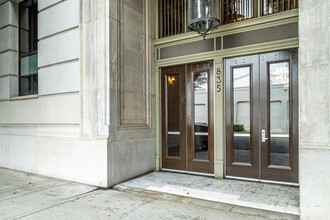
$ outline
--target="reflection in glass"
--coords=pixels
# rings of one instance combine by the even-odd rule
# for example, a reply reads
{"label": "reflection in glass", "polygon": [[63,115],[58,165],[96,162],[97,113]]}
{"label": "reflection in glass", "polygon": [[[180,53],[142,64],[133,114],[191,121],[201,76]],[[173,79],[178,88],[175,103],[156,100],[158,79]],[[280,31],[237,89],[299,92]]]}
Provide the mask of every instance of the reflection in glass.
{"label": "reflection in glass", "polygon": [[20,90],[21,95],[37,94],[38,92],[38,75],[32,75],[21,77],[21,86]]}
{"label": "reflection in glass", "polygon": [[253,10],[254,12],[253,0],[226,0],[223,2],[224,14],[223,18],[224,20],[224,24],[230,23],[238,21],[245,20],[251,18],[253,18]]}
{"label": "reflection in glass", "polygon": [[34,55],[26,56],[20,59],[21,63],[20,69],[21,71],[21,76],[26,76],[38,73],[38,54],[32,54]]}
{"label": "reflection in glass", "polygon": [[245,163],[250,163],[250,67],[242,67],[238,68],[233,68],[233,89],[234,123],[233,129],[234,131],[234,162]]}
{"label": "reflection in glass", "polygon": [[167,75],[167,110],[168,132],[168,156],[175,156],[179,157],[180,155],[180,110],[180,83],[178,75]]}
{"label": "reflection in glass", "polygon": [[298,0],[263,0],[263,15],[273,14],[276,13],[291,10],[297,8],[298,8]]}
{"label": "reflection in glass", "polygon": [[269,65],[269,81],[270,90],[269,92],[270,98],[270,163],[272,165],[285,166],[289,166],[289,100],[289,62],[282,62],[280,63],[273,63]]}
{"label": "reflection in glass", "polygon": [[194,73],[194,112],[195,116],[194,125],[194,150],[195,148],[194,157],[195,159],[208,160],[208,72],[202,72],[200,73]]}

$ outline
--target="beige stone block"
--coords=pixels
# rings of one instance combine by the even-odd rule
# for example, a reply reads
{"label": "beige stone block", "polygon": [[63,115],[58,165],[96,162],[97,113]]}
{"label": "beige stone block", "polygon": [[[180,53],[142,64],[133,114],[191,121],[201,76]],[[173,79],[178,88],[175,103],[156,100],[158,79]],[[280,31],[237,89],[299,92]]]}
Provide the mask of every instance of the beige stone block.
{"label": "beige stone block", "polygon": [[18,95],[18,77],[16,76],[7,76],[3,77],[0,77],[0,100],[6,100],[10,98]]}
{"label": "beige stone block", "polygon": [[12,75],[18,75],[18,53],[13,51],[8,51],[4,53],[1,53],[0,56],[0,76],[11,74]]}
{"label": "beige stone block", "polygon": [[143,3],[142,5],[142,9],[129,7],[125,4],[124,7],[124,11],[122,15],[122,22],[123,22],[125,27],[131,29],[129,30],[134,31],[138,33],[144,33],[144,22],[145,14],[143,10]]}
{"label": "beige stone block", "polygon": [[75,27],[79,26],[79,0],[67,0],[53,6],[46,10],[40,12],[38,16],[38,37],[41,38],[58,33],[59,32]]}
{"label": "beige stone block", "polygon": [[330,214],[329,210],[330,204],[330,189],[329,185],[330,169],[329,170],[330,162],[330,149],[312,149],[316,146],[304,146],[307,148],[300,149],[300,167],[299,165],[300,175],[299,177],[300,181],[300,199],[301,219],[325,219],[330,218]]}
{"label": "beige stone block", "polygon": [[17,4],[10,1],[0,5],[0,28],[1,28],[8,25],[18,26],[18,13]]}
{"label": "beige stone block", "polygon": [[140,51],[132,50],[127,47],[124,47],[123,56],[124,54],[123,67],[125,72],[133,71],[136,72],[145,72],[146,65],[148,57],[146,55],[144,51]]}
{"label": "beige stone block", "polygon": [[8,77],[4,77],[0,78],[0,100],[5,100],[10,98],[10,86],[9,79],[10,81],[10,76],[6,76]]}
{"label": "beige stone block", "polygon": [[[301,53],[300,66],[305,66],[322,65],[329,64],[329,55],[330,51],[329,44],[329,36],[330,32],[328,15],[329,17],[329,1],[325,0],[315,1],[308,1],[306,0],[299,2],[299,10],[300,14],[299,19],[299,44],[301,45],[300,50]],[[310,5],[313,4],[313,7]]]}
{"label": "beige stone block", "polygon": [[2,29],[0,29],[0,52],[7,50],[18,50],[18,33],[17,28],[12,26],[9,26]]}
{"label": "beige stone block", "polygon": [[330,108],[329,97],[330,88],[329,79],[329,66],[317,66],[311,67],[301,68],[300,75],[300,141],[303,143],[329,143],[329,124],[330,120],[329,115]]}
{"label": "beige stone block", "polygon": [[51,6],[56,4],[62,1],[65,1],[63,0],[41,0],[43,1],[38,1],[38,10],[40,11]]}
{"label": "beige stone block", "polygon": [[[2,135],[0,141],[0,166],[23,171],[35,173],[40,175],[51,176],[57,178],[103,187],[107,187],[107,144],[105,140],[93,141],[83,141],[76,138],[56,138],[44,136],[6,135]],[[66,125],[62,125],[64,131],[66,129]],[[53,131],[49,128],[49,132]]]}
{"label": "beige stone block", "polygon": [[48,96],[41,96],[37,99],[24,100],[18,101],[4,102],[0,102],[0,123],[18,123],[22,124],[27,123],[37,123],[52,124],[80,124],[80,97],[79,93],[67,93],[69,94],[64,94]]}
{"label": "beige stone block", "polygon": [[39,82],[39,95],[62,93],[74,92],[79,91],[80,87],[79,61],[70,62],[47,67],[39,69],[39,74],[38,78]]}
{"label": "beige stone block", "polygon": [[125,122],[125,124],[129,124],[133,125],[136,124],[140,124],[144,122],[146,118],[145,117],[145,113],[146,107],[145,98],[143,94],[144,93],[132,92],[121,92],[121,102],[122,100],[121,116],[122,122]]}
{"label": "beige stone block", "polygon": [[140,52],[144,50],[144,48],[145,42],[144,44],[145,39],[145,35],[141,33],[137,33],[129,28],[124,26],[125,27],[121,30],[123,35],[123,41],[124,47],[131,49],[129,50],[134,50],[138,52]]}
{"label": "beige stone block", "polygon": [[39,67],[41,67],[49,65],[67,61],[77,59],[79,58],[80,50],[80,36],[79,27],[71,30],[60,33],[44,39],[40,40],[38,46],[38,63]]}

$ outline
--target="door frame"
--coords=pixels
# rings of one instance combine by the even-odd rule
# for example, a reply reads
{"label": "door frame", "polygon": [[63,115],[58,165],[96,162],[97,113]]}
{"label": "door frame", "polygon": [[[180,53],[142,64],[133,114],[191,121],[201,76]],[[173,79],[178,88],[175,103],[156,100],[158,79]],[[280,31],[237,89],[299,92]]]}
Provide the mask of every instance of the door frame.
{"label": "door frame", "polygon": [[[267,182],[279,184],[292,185],[296,186],[299,185],[299,157],[298,153],[299,140],[298,136],[299,134],[298,130],[299,110],[298,102],[299,98],[299,91],[298,58],[298,48],[268,53],[259,53],[255,55],[251,55],[234,57],[223,57],[225,83],[224,98],[224,162],[224,178],[235,179],[250,180],[260,182]],[[260,56],[258,64],[259,71],[261,71],[261,56],[272,56],[277,53],[287,58],[283,59],[281,58],[274,62],[274,58],[270,61],[273,63],[290,60],[290,126],[290,147],[290,157],[293,157],[292,162],[290,160],[290,167],[293,169],[286,169],[288,171],[276,178],[272,178],[274,173],[273,171],[266,174],[262,174],[261,169],[266,164],[261,161],[261,154],[268,154],[261,150],[264,146],[260,140],[261,136],[261,128],[263,125],[261,122],[261,117],[258,117],[258,124],[257,128],[258,128],[257,134],[255,134],[258,138],[260,154],[259,159],[259,174],[257,178],[256,177],[244,176],[245,175],[235,176],[227,175],[228,169],[227,165],[228,161],[227,157],[228,153],[228,139],[227,135],[228,129],[232,129],[232,127],[229,128],[228,120],[232,120],[227,118],[228,111],[231,112],[231,106],[227,105],[228,101],[228,91],[228,85],[231,79],[228,79],[226,60],[247,58],[255,56]],[[274,170],[278,169],[285,170],[284,168],[274,167],[270,167]],[[267,126],[267,134],[270,138],[270,130]],[[267,113],[269,116],[269,106],[267,109]],[[230,70],[230,77],[232,77],[231,67]],[[269,75],[269,71],[267,68],[267,75]],[[269,94],[267,94],[267,99],[269,99]],[[265,62],[268,64],[269,59]],[[244,67],[244,64],[240,65]],[[267,148],[269,152],[269,146]],[[275,171],[277,175],[279,174]]]}
{"label": "door frame", "polygon": [[[160,169],[167,170],[210,176],[214,176],[214,150],[215,152],[214,138],[214,64],[213,60],[208,61],[201,61],[201,62],[185,64],[171,67],[162,67],[160,71],[160,80],[161,110],[161,155],[161,164]],[[180,114],[186,117],[180,117],[180,123],[185,126],[180,126],[180,134],[185,136],[184,141],[180,140],[180,157],[185,157],[180,160],[176,157],[168,157],[166,152],[167,140],[167,112],[166,91],[164,92],[166,88],[166,74],[182,71],[185,73],[181,75],[180,80],[184,86],[179,90],[185,94],[183,94],[182,103],[180,103]],[[208,150],[209,160],[202,160],[194,159],[194,105],[194,98],[193,75],[194,72],[202,72],[207,70],[208,74]]]}

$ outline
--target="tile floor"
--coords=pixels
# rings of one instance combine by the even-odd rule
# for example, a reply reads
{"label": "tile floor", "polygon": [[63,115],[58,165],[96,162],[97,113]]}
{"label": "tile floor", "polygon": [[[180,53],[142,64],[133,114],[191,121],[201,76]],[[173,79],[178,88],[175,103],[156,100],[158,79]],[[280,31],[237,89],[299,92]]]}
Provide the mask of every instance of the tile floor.
{"label": "tile floor", "polygon": [[165,172],[153,172],[137,178],[123,183],[117,187],[126,187],[135,188],[172,194],[218,202],[231,204],[239,206],[248,207],[290,214],[299,215],[299,188],[287,186],[252,182],[236,180],[216,179],[210,177],[206,177],[184,174]]}

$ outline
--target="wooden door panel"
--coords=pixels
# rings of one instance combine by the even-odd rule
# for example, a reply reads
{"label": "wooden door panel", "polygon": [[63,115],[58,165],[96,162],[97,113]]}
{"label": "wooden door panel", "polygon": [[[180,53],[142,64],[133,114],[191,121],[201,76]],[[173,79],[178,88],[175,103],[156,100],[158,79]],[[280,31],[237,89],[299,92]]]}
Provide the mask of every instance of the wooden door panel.
{"label": "wooden door panel", "polygon": [[227,176],[235,176],[249,178],[259,178],[259,150],[258,141],[259,137],[258,126],[258,107],[257,103],[259,99],[259,59],[258,55],[237,58],[227,59],[225,63],[226,75],[225,74],[226,90],[225,106],[226,122],[226,172]]}
{"label": "wooden door panel", "polygon": [[185,111],[186,107],[185,100],[185,65],[174,67],[162,68],[161,72],[162,110],[162,167],[169,169],[186,170],[186,120]]}
{"label": "wooden door panel", "polygon": [[187,101],[187,136],[188,170],[194,172],[209,173],[214,174],[214,112],[213,114],[214,105],[213,98],[214,100],[213,62],[202,62],[204,63],[188,64],[187,73],[186,77],[187,81],[186,93]]}
{"label": "wooden door panel", "polygon": [[260,80],[266,83],[261,84],[260,91],[260,122],[261,130],[265,130],[265,134],[269,140],[260,141],[261,151],[261,179],[279,181],[298,183],[298,85],[297,50],[284,51],[264,54],[260,54]]}

